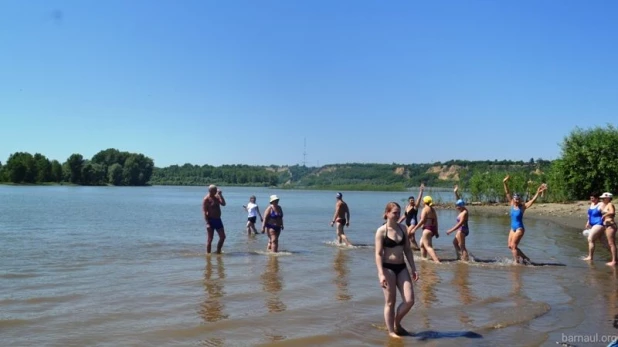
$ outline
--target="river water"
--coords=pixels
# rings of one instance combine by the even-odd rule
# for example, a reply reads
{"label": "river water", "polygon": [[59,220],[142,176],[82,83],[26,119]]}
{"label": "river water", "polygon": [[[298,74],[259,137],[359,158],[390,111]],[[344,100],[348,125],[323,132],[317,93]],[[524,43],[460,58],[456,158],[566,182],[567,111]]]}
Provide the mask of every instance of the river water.
{"label": "river water", "polygon": [[[351,225],[346,231],[355,248],[336,247],[334,229],[329,226],[335,203],[334,192],[282,190],[259,188],[222,188],[228,204],[222,208],[227,237],[223,255],[205,255],[205,228],[200,205],[206,189],[202,187],[38,187],[0,186],[0,345],[5,346],[349,346],[556,346],[556,342],[567,342],[573,346],[606,346],[610,338],[618,334],[618,300],[617,271],[604,265],[609,253],[601,249],[592,266],[581,260],[588,247],[580,232],[564,229],[543,220],[525,219],[527,231],[520,248],[539,266],[518,266],[511,263],[507,246],[508,218],[471,216],[467,245],[476,262],[456,262],[451,239],[444,231],[455,223],[456,211],[438,210],[442,236],[433,243],[444,263],[436,264],[416,257],[421,279],[414,285],[416,304],[402,323],[413,334],[399,341],[388,338],[383,326],[383,295],[379,286],[373,252],[373,238],[388,200],[405,204],[409,193],[377,192],[343,192],[351,211]],[[246,213],[242,207],[254,193],[262,211],[266,210],[269,194],[278,194],[285,214],[285,229],[281,234],[279,255],[267,254],[265,235],[246,236]],[[453,200],[447,192],[433,191],[434,199]]]}

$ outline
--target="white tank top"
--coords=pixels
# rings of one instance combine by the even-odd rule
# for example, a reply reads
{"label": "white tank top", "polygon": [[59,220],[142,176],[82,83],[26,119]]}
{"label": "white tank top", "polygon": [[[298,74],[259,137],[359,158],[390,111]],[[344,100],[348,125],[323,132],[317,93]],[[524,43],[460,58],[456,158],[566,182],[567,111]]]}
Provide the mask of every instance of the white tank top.
{"label": "white tank top", "polygon": [[247,205],[248,217],[257,217],[257,209],[258,205],[250,202]]}

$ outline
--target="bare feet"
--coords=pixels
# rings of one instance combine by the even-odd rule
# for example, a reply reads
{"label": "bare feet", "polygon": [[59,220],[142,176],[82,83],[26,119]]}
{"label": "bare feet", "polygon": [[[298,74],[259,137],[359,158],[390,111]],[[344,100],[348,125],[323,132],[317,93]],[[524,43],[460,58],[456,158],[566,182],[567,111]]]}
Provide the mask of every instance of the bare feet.
{"label": "bare feet", "polygon": [[389,336],[392,338],[395,338],[400,339],[401,337],[394,332],[389,332]]}
{"label": "bare feet", "polygon": [[589,256],[583,259],[585,261],[591,261],[592,259],[593,258]]}
{"label": "bare feet", "polygon": [[616,266],[616,262],[610,262],[606,263],[606,265],[611,266]]}

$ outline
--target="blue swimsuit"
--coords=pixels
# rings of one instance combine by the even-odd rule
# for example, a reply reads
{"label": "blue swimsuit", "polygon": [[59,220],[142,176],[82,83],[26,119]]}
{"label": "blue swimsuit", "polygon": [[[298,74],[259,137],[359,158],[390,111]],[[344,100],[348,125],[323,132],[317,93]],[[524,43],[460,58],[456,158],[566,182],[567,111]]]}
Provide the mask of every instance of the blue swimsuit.
{"label": "blue swimsuit", "polygon": [[[282,217],[282,215],[280,215],[276,209],[277,208],[272,207],[270,212],[269,214],[269,218],[272,219],[277,219]],[[280,232],[281,230],[281,226],[269,223],[266,223],[265,226],[270,229],[272,229],[276,232]]]}
{"label": "blue swimsuit", "polygon": [[589,222],[590,226],[601,225],[603,225],[602,211],[598,208],[598,205],[595,205],[595,206],[588,209]]}
{"label": "blue swimsuit", "polygon": [[511,229],[514,233],[515,232],[519,229],[525,230],[523,223],[523,209],[522,211],[521,206],[517,209],[515,209],[512,205],[511,207],[510,213],[511,219]]}

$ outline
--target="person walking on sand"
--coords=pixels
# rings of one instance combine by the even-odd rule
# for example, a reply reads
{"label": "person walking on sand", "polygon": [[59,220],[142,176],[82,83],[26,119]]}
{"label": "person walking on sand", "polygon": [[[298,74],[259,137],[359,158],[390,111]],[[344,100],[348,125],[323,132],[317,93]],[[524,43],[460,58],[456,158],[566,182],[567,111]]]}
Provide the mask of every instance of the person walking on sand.
{"label": "person walking on sand", "polygon": [[601,237],[605,229],[603,225],[603,213],[604,203],[600,201],[598,192],[593,192],[590,196],[590,205],[588,211],[588,217],[585,229],[589,232],[587,233],[588,247],[588,256],[583,260],[588,261],[593,260],[596,247],[596,243]]}
{"label": "person walking on sand", "polygon": [[538,188],[536,193],[533,198],[525,203],[522,203],[521,196],[516,193],[511,196],[508,186],[508,182],[511,176],[507,175],[503,180],[503,184],[507,200],[509,200],[510,208],[511,225],[508,238],[508,246],[512,253],[514,262],[520,264],[518,263],[530,262],[530,259],[520,250],[518,246],[524,236],[525,230],[523,222],[523,216],[526,210],[532,206],[540,194],[547,189],[547,184],[541,184]]}
{"label": "person walking on sand", "polygon": [[[417,281],[419,278],[405,228],[398,222],[401,211],[399,204],[390,201],[386,206],[383,218],[387,221],[377,229],[375,237],[375,260],[378,272],[379,282],[383,290],[385,300],[384,311],[384,317],[389,336],[396,338],[409,333],[401,326],[401,321],[414,305],[415,298],[412,284],[412,280]],[[403,302],[395,309],[397,290],[399,290]],[[406,258],[412,271],[409,272],[405,262]]]}
{"label": "person walking on sand", "polygon": [[256,227],[255,229],[255,224],[259,215],[260,221],[263,222],[263,218],[259,210],[259,206],[256,203],[256,198],[253,194],[249,199],[248,205],[243,205],[243,207],[248,213],[247,226],[246,224],[247,230],[247,234],[251,236],[251,233],[258,234]]}
{"label": "person walking on sand", "polygon": [[456,220],[456,224],[446,232],[449,236],[452,232],[457,231],[453,243],[457,256],[457,260],[461,259],[465,261],[469,260],[468,252],[465,244],[466,238],[469,234],[468,219],[468,211],[466,207],[464,201],[459,194],[457,185],[455,185],[454,191],[456,199],[456,208],[459,213]]}
{"label": "person walking on sand", "polygon": [[267,208],[264,213],[264,217],[262,227],[262,233],[267,232],[269,239],[267,250],[276,253],[278,252],[278,245],[279,237],[281,232],[284,228],[283,219],[283,212],[281,207],[279,204],[279,199],[277,195],[270,195],[270,204]]}
{"label": "person walking on sand", "polygon": [[336,195],[336,199],[335,212],[332,220],[330,224],[332,228],[332,226],[336,223],[337,240],[339,244],[345,243],[348,246],[353,246],[350,242],[344,232],[344,226],[349,228],[350,220],[350,215],[349,208],[346,202],[342,198],[342,193],[338,192]]}
{"label": "person walking on sand", "polygon": [[207,254],[211,254],[211,244],[214,237],[214,231],[217,231],[219,239],[216,252],[220,254],[226,237],[223,224],[221,218],[221,206],[225,206],[226,202],[220,189],[218,189],[216,185],[213,184],[209,186],[208,195],[204,197],[202,206],[204,217],[206,222],[207,236],[207,243],[206,250]]}
{"label": "person walking on sand", "polygon": [[604,192],[600,197],[603,201],[604,204],[602,218],[603,216],[603,226],[605,227],[605,231],[611,255],[611,261],[605,264],[611,266],[617,266],[617,260],[616,236],[617,226],[615,220],[615,207],[612,202],[613,195],[608,192]]}
{"label": "person walking on sand", "polygon": [[[422,199],[424,188],[424,184],[420,184],[420,190],[418,196],[418,200],[415,201],[414,196],[410,196],[408,200],[408,204],[405,208],[404,213],[401,217],[398,223],[400,223],[405,220],[405,223],[408,228],[412,227],[418,223],[418,210],[420,203]],[[415,238],[415,234],[411,234],[410,240],[411,242],[411,246],[413,250],[418,250],[420,249]]]}
{"label": "person walking on sand", "polygon": [[412,237],[417,229],[422,227],[423,230],[420,243],[421,257],[426,258],[427,254],[437,263],[441,263],[432,245],[432,238],[434,237],[439,238],[438,225],[438,219],[437,214],[433,206],[433,201],[431,196],[425,196],[423,199],[424,205],[419,223],[409,229],[408,232],[409,237]]}

